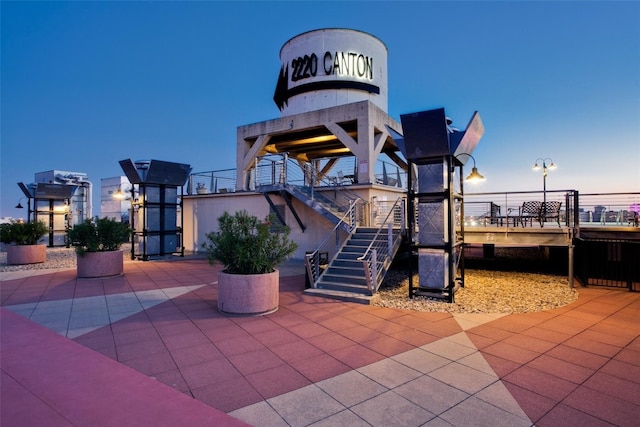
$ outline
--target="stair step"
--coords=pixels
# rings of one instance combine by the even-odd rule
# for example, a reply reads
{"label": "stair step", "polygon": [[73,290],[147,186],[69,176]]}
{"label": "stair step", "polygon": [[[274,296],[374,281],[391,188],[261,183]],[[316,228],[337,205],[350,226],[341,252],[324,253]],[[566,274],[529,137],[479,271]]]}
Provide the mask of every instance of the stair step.
{"label": "stair step", "polygon": [[377,294],[372,296],[352,292],[335,290],[327,289],[318,289],[310,288],[304,290],[304,293],[311,295],[349,302],[371,305],[380,299],[380,296]]}
{"label": "stair step", "polygon": [[359,294],[368,295],[371,293],[366,285],[367,284],[351,284],[344,282],[338,282],[326,281],[322,279],[317,283],[316,288],[321,289],[329,289],[355,293]]}
{"label": "stair step", "polygon": [[348,286],[366,286],[366,280],[363,273],[361,276],[348,276],[337,274],[330,274],[324,273],[321,278],[321,281],[340,284],[344,284]]}

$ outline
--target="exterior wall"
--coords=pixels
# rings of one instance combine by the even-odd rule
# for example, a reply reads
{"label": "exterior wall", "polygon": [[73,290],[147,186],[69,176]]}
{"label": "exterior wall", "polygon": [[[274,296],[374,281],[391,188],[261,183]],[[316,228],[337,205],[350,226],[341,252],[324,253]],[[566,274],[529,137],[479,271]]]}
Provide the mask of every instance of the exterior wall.
{"label": "exterior wall", "polygon": [[[226,211],[231,213],[244,209],[261,219],[269,215],[270,207],[262,193],[248,192],[237,192],[225,194],[213,194],[197,196],[185,196],[183,204],[185,225],[184,230],[184,245],[187,252],[202,252],[202,244],[205,240],[205,235],[209,232],[217,230],[217,219]],[[294,198],[291,203],[307,229],[302,230],[288,207],[285,208],[285,222],[291,229],[290,238],[298,243],[298,249],[291,258],[296,259],[304,259],[305,252],[315,250],[331,232],[334,227],[332,223],[313,209]],[[365,200],[381,202],[385,200],[392,203],[399,197],[405,195],[402,190],[374,185],[369,187],[364,185],[359,188],[349,188]],[[279,196],[271,196],[275,205],[286,205],[285,201]],[[328,239],[335,239],[333,233]]]}

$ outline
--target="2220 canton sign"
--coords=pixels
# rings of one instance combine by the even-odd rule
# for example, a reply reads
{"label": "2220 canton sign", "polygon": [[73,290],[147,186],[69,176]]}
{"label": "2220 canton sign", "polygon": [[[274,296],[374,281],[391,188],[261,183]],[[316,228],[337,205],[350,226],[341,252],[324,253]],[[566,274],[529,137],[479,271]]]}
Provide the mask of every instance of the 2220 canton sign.
{"label": "2220 canton sign", "polygon": [[361,80],[373,81],[373,58],[354,52],[332,52],[326,51],[320,60],[315,53],[291,59],[291,82],[297,82],[307,79],[312,79],[318,76],[322,77],[334,75],[338,79],[314,81],[297,85],[289,89],[289,64],[282,65],[273,100],[281,111],[290,97],[306,92],[329,89],[355,89],[377,94],[381,93],[379,87]]}

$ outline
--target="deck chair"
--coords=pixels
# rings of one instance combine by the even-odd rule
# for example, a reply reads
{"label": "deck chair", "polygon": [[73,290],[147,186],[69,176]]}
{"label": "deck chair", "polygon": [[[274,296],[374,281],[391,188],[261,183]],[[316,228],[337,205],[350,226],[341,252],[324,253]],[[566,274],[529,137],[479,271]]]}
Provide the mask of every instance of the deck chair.
{"label": "deck chair", "polygon": [[541,213],[542,202],[536,201],[525,201],[519,210],[518,220],[522,227],[526,227],[528,222],[531,227],[534,219],[535,219],[541,222],[540,211]]}

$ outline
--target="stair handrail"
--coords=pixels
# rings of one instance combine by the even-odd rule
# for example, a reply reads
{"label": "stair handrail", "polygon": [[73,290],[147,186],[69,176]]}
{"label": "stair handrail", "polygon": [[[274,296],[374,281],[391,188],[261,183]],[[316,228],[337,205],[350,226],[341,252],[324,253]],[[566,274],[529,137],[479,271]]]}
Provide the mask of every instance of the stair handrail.
{"label": "stair handrail", "polygon": [[320,274],[320,255],[321,251],[329,241],[330,237],[335,234],[335,241],[336,251],[341,246],[340,237],[340,230],[345,231],[349,236],[355,229],[357,224],[356,217],[356,206],[359,202],[355,200],[350,203],[349,208],[340,219],[330,232],[326,236],[313,252],[305,254],[305,265],[310,286],[314,288],[316,287]]}
{"label": "stair handrail", "polygon": [[[362,256],[356,258],[363,263],[367,284],[369,291],[373,293],[377,292],[379,286],[378,281],[378,266],[383,264],[393,256],[393,250],[402,238],[406,227],[405,208],[405,197],[400,197],[395,202],[377,231],[371,242]],[[395,215],[399,208],[400,214],[400,231],[394,239],[393,229],[396,224]],[[382,236],[386,231],[386,236]]]}

